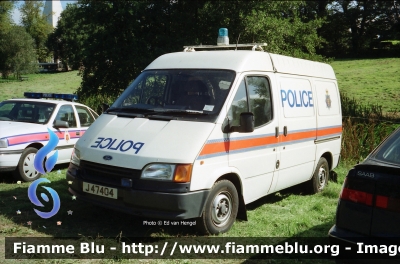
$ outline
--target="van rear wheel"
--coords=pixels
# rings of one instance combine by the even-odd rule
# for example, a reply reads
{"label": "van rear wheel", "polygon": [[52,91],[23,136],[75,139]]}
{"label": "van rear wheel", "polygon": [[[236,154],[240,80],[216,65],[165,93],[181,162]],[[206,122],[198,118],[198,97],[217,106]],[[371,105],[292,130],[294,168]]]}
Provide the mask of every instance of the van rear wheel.
{"label": "van rear wheel", "polygon": [[226,180],[222,180],[215,183],[210,193],[206,202],[204,210],[199,220],[200,224],[198,226],[203,233],[208,234],[217,234],[227,232],[232,226],[235,220],[237,215],[239,202],[238,195],[237,191],[235,187],[230,181]]}
{"label": "van rear wheel", "polygon": [[312,178],[308,183],[308,188],[310,193],[315,194],[324,190],[326,187],[328,183],[329,177],[329,166],[327,161],[325,158],[321,157],[318,163]]}

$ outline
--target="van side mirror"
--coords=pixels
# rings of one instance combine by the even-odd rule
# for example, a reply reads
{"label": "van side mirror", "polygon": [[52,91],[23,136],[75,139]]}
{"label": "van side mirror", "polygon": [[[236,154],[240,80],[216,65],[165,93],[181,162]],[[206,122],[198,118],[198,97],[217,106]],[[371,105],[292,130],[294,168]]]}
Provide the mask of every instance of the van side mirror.
{"label": "van side mirror", "polygon": [[240,122],[239,131],[236,132],[239,132],[246,133],[253,132],[254,130],[254,114],[251,112],[244,112],[240,114]]}
{"label": "van side mirror", "polygon": [[226,118],[222,126],[222,129],[223,133],[239,132],[240,133],[249,133],[254,131],[254,114],[251,112],[242,112],[240,115],[240,125],[238,126],[230,126],[229,124],[229,120],[230,119]]}
{"label": "van side mirror", "polygon": [[110,106],[108,104],[102,103],[102,112],[105,112]]}
{"label": "van side mirror", "polygon": [[67,121],[56,120],[55,122],[54,120],[53,127],[58,128],[69,128],[69,125]]}

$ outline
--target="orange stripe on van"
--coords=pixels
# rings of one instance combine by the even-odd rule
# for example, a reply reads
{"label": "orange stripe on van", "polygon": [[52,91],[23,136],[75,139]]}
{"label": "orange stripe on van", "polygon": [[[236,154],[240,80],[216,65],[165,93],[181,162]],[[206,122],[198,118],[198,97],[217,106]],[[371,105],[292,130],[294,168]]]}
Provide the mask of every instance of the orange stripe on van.
{"label": "orange stripe on van", "polygon": [[256,137],[250,137],[241,139],[237,139],[233,138],[230,142],[227,138],[225,142],[211,142],[206,144],[203,148],[199,156],[200,157],[214,154],[223,153],[227,153],[230,151],[266,146],[273,144],[286,143],[293,141],[306,140],[313,140],[318,137],[322,137],[331,135],[335,134],[339,134],[343,131],[341,126],[336,127],[331,127],[323,129],[316,129],[294,132],[288,131],[287,137],[280,134],[280,140],[274,136]]}
{"label": "orange stripe on van", "polygon": [[289,130],[287,136],[282,136],[281,138],[281,142],[287,142],[299,140],[311,138],[313,138],[315,139],[317,134],[315,129],[310,131],[305,131],[292,133],[291,134]]}
{"label": "orange stripe on van", "polygon": [[220,142],[216,143],[209,143],[205,145],[200,154],[200,156],[205,155],[217,153],[222,152],[227,152],[228,150],[228,148],[229,142]]}
{"label": "orange stripe on van", "polygon": [[235,150],[247,148],[257,147],[271,144],[278,143],[278,139],[274,136],[267,136],[269,137],[254,138],[242,140],[239,140],[228,142],[227,141],[229,148],[230,151]]}
{"label": "orange stripe on van", "polygon": [[278,143],[278,139],[274,136],[269,136],[267,137],[253,138],[237,140],[234,139],[230,141],[211,143],[206,144],[200,154],[200,156],[218,153],[247,148],[258,147],[271,144]]}
{"label": "orange stripe on van", "polygon": [[329,128],[317,130],[317,137],[327,136],[328,135],[342,133],[342,126],[338,126],[338,127]]}

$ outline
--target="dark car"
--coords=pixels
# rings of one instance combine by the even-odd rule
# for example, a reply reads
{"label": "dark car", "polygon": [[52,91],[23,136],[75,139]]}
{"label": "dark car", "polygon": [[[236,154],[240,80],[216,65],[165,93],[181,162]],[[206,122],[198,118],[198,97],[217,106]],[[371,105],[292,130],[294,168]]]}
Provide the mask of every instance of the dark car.
{"label": "dark car", "polygon": [[378,258],[395,260],[400,264],[400,127],[388,137],[361,163],[353,167],[348,173],[345,179],[339,200],[336,215],[336,224],[330,229],[329,234],[331,244],[341,244],[345,245],[350,256],[362,259],[374,259]]}

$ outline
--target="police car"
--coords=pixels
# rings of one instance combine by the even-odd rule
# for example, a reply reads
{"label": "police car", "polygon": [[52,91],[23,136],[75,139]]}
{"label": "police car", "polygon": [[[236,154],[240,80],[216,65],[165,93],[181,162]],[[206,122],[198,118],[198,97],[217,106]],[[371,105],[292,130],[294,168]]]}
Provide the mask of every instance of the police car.
{"label": "police car", "polygon": [[48,128],[54,132],[58,136],[59,142],[55,150],[58,150],[58,157],[57,164],[69,162],[72,150],[76,142],[85,132],[98,116],[93,110],[86,106],[72,101],[77,99],[77,95],[69,94],[37,93],[26,92],[23,99],[12,99],[4,101],[0,103],[0,171],[13,171],[16,179],[24,181],[34,181],[42,175],[34,168],[34,159],[35,155],[39,149],[46,145],[49,140],[49,135]]}

